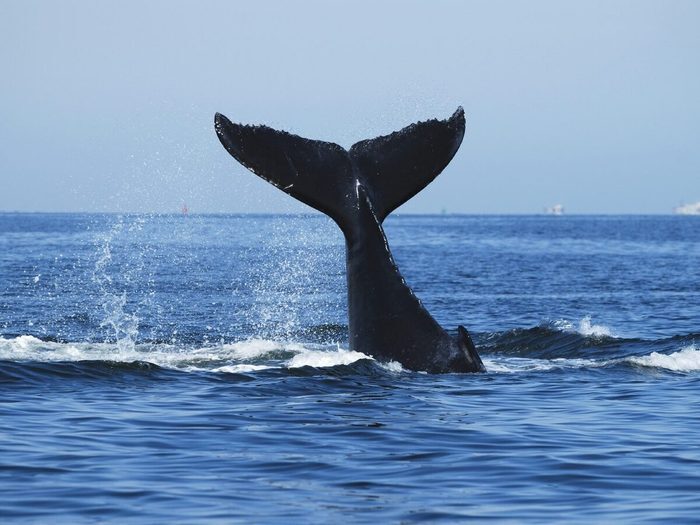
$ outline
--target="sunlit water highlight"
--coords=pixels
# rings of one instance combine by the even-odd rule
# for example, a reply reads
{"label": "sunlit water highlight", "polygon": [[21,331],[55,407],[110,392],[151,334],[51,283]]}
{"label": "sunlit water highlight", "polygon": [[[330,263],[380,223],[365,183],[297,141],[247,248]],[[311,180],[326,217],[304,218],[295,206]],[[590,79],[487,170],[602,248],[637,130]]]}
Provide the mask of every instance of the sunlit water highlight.
{"label": "sunlit water highlight", "polygon": [[381,363],[347,348],[343,239],[325,217],[237,216],[0,215],[0,489],[1,522],[116,523],[267,522],[447,522],[490,519],[519,522],[695,521],[700,510],[700,223],[692,217],[400,217],[387,220],[387,234],[402,272],[432,313],[451,331],[460,323],[470,327],[488,370],[487,374],[438,376],[404,370],[398,363]]}

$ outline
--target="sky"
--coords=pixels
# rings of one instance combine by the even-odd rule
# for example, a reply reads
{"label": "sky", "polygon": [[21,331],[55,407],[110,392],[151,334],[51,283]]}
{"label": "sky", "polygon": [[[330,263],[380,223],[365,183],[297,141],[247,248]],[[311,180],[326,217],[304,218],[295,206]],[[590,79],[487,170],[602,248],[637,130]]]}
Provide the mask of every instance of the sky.
{"label": "sky", "polygon": [[675,205],[700,199],[700,4],[697,0],[514,1],[258,1],[253,2],[103,1],[0,1],[0,211],[179,212],[184,202],[193,213],[304,212],[311,210],[249,173],[224,151],[213,132],[213,114],[218,111],[239,122],[265,124],[310,138],[335,142],[347,147],[362,139],[386,134],[419,120],[449,117],[460,104],[466,110],[467,134],[452,163],[429,187],[400,208],[397,213],[541,213],[545,207],[562,203],[567,213],[670,213]]}

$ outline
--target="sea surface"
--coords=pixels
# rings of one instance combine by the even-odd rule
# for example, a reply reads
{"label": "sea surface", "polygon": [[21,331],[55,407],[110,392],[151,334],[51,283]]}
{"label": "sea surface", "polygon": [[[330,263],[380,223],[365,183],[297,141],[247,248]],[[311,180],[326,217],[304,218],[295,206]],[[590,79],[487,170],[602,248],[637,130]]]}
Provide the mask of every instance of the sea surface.
{"label": "sea surface", "polygon": [[700,521],[700,216],[392,216],[384,224],[398,267],[429,311],[451,332],[463,323],[472,333],[487,368],[487,373],[432,375],[404,370],[398,363],[382,363],[348,349],[343,238],[335,225],[323,216],[0,214],[0,523],[446,523],[470,521],[527,523],[694,522]]}

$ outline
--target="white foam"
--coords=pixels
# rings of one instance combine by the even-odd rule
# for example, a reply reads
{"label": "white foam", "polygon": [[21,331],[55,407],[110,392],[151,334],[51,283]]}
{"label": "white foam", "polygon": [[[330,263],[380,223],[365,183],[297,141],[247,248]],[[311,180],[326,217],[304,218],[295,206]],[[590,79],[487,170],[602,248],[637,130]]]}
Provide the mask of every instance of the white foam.
{"label": "white foam", "polygon": [[502,357],[482,358],[485,367],[488,373],[517,373],[546,371],[558,369],[596,367],[605,365],[607,363],[586,359],[568,359],[564,358],[548,359],[538,359],[514,357]]}
{"label": "white foam", "polygon": [[634,357],[626,358],[627,361],[641,366],[659,368],[675,371],[683,372],[700,371],[700,350],[695,345],[691,345],[671,354],[662,354],[655,352],[645,356]]}
{"label": "white foam", "polygon": [[11,339],[0,338],[0,359],[11,360],[61,361],[70,361],[92,359],[89,357],[83,357],[83,351],[80,344],[70,344],[43,341],[33,336],[28,335],[24,335]]}
{"label": "white foam", "polygon": [[319,367],[329,367],[341,365],[347,365],[362,359],[371,359],[370,357],[360,352],[345,350],[339,348],[335,351],[306,350],[294,356],[291,360],[287,362],[286,366],[290,368],[297,368],[306,366]]}
{"label": "white foam", "polygon": [[555,327],[568,332],[574,332],[587,337],[617,337],[609,327],[601,324],[593,324],[590,314],[583,318],[575,324],[567,320],[561,320],[554,322]]}
{"label": "white foam", "polygon": [[271,340],[253,338],[246,340],[228,344],[224,344],[217,348],[217,351],[227,353],[231,358],[244,359],[252,359],[259,358],[277,351],[285,351],[300,352],[304,350],[304,346],[293,343],[281,343]]}
{"label": "white foam", "polygon": [[233,365],[223,366],[218,368],[212,369],[213,372],[236,373],[243,373],[256,371],[270,369],[271,367],[263,365],[243,364]]}
{"label": "white foam", "polygon": [[395,361],[390,361],[388,362],[382,363],[378,363],[382,368],[390,372],[395,373],[400,373],[405,371],[405,370],[401,364]]}
{"label": "white foam", "polygon": [[[360,359],[370,359],[367,355],[338,347],[328,348],[321,345],[303,344],[260,339],[253,339],[201,348],[185,348],[163,343],[127,346],[116,343],[64,343],[43,341],[33,336],[25,335],[10,339],[0,338],[0,359],[15,361],[57,362],[100,361],[122,362],[145,361],[162,367],[187,371],[248,372],[270,368],[296,368],[305,366],[326,367],[350,364]],[[272,355],[281,352],[293,355],[284,361],[284,356]],[[258,361],[267,360],[265,364]]]}

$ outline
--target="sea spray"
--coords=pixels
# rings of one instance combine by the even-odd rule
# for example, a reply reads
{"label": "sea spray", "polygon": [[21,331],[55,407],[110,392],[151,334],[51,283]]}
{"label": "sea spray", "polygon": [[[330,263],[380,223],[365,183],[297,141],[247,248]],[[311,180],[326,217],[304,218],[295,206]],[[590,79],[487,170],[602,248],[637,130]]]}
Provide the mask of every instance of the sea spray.
{"label": "sea spray", "polygon": [[[250,280],[248,290],[251,295],[251,308],[245,315],[249,324],[255,328],[255,336],[294,341],[304,326],[338,322],[345,324],[346,320],[341,315],[344,310],[344,297],[337,294],[337,289],[344,289],[344,269],[342,265],[342,241],[326,218],[320,217],[278,217],[269,219],[271,235],[261,236],[256,257],[258,265],[249,269],[248,276]],[[323,318],[323,312],[337,312],[336,318]]]}
{"label": "sea spray", "polygon": [[127,216],[117,215],[115,221],[107,231],[99,233],[95,239],[96,258],[92,275],[92,281],[96,288],[99,307],[102,312],[102,317],[99,323],[100,328],[106,330],[104,341],[115,341],[119,355],[128,352],[133,353],[139,335],[140,309],[152,306],[155,285],[149,262],[154,250],[143,236],[144,228],[150,217],[141,215],[137,216]]}

